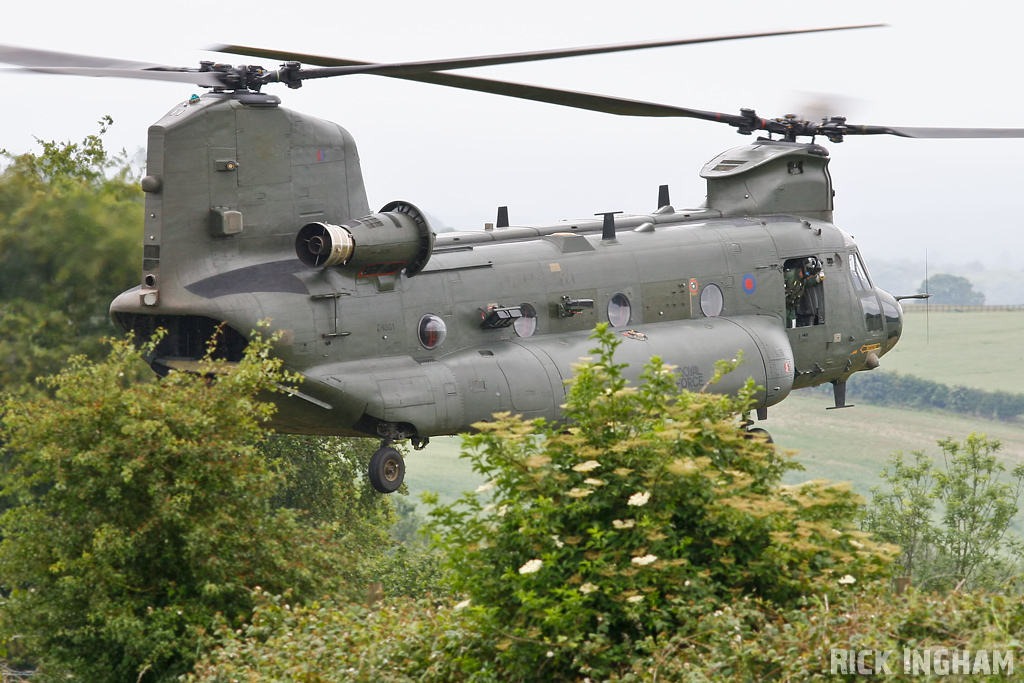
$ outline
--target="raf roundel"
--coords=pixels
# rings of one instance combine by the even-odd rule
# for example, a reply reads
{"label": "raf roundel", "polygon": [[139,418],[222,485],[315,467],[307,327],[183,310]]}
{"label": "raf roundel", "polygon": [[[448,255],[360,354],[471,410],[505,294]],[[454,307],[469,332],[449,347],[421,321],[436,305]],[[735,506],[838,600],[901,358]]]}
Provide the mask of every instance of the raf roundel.
{"label": "raf roundel", "polygon": [[744,292],[748,294],[753,293],[756,289],[756,280],[752,274],[745,274],[742,279],[742,287]]}

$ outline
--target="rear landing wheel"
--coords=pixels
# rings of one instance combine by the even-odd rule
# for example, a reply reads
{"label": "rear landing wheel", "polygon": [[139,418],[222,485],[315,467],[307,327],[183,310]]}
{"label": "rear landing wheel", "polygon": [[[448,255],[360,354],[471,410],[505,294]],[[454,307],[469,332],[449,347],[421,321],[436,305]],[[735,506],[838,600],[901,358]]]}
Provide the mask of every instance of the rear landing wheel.
{"label": "rear landing wheel", "polygon": [[392,493],[400,487],[404,479],[405,469],[404,459],[396,449],[390,446],[382,446],[372,456],[369,463],[368,474],[371,485],[380,493]]}

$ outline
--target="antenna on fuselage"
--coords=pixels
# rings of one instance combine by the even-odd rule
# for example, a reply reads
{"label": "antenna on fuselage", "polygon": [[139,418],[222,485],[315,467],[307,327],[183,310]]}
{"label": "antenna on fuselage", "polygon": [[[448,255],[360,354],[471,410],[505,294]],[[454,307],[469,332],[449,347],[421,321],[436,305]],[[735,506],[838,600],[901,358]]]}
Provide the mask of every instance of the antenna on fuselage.
{"label": "antenna on fuselage", "polygon": [[926,313],[926,345],[930,343],[930,321],[929,317],[930,305],[929,275],[928,256],[927,248],[925,248],[925,291],[926,297],[925,301]]}

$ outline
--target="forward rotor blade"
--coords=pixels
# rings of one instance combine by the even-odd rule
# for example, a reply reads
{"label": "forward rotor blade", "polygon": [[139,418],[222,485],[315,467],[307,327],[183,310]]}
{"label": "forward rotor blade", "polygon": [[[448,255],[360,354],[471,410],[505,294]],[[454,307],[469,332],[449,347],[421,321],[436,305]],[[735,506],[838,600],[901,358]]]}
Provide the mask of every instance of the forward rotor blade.
{"label": "forward rotor blade", "polygon": [[954,128],[932,127],[897,127],[875,126],[855,126],[851,125],[845,134],[852,135],[868,135],[885,134],[911,138],[963,139],[1006,138],[1024,138],[1024,128]]}
{"label": "forward rotor blade", "polygon": [[325,66],[345,67],[332,72],[330,76],[363,73],[400,77],[447,70],[556,59],[561,58],[684,45],[786,35],[858,29],[884,26],[884,23],[848,26],[737,34],[707,37],[645,41],[576,48],[557,49],[496,55],[396,63],[367,63],[319,58],[323,61],[309,61],[304,58],[309,56],[293,53],[264,51],[259,49],[233,45],[221,45],[208,48],[212,51],[252,56],[269,56],[273,53],[279,61],[298,61]]}
{"label": "forward rotor blade", "polygon": [[8,71],[43,73],[65,75],[95,77],[111,77],[181,82],[210,87],[224,87],[224,80],[215,72],[143,70],[115,68],[66,67],[24,67]]}

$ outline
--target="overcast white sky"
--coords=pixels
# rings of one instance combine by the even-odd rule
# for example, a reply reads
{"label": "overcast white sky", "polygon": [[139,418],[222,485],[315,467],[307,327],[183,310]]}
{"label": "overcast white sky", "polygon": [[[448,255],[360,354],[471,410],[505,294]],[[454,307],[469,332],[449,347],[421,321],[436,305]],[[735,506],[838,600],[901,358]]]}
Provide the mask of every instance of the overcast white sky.
{"label": "overcast white sky", "polygon": [[[916,2],[878,1],[775,5],[745,0],[713,3],[672,0],[519,0],[499,3],[480,0],[352,0],[281,3],[109,0],[103,3],[57,0],[45,3],[7,3],[0,31],[0,43],[189,66],[203,59],[254,61],[202,52],[204,45],[233,43],[381,62],[486,54],[675,37],[880,22],[891,27],[846,33],[770,38],[470,70],[463,73],[727,112],[750,106],[764,116],[780,116],[800,107],[812,92],[842,94],[842,111],[852,122],[884,125],[1024,127],[1019,49],[1024,6],[995,0]],[[493,219],[496,205],[509,205],[513,223],[543,222],[613,210],[640,213],[655,209],[657,185],[668,182],[676,207],[696,206],[705,195],[700,166],[719,152],[748,142],[730,128],[692,120],[618,117],[372,76],[358,76],[307,83],[300,91],[274,90],[287,106],[341,123],[356,137],[372,207],[397,199],[409,200],[457,229],[473,229]],[[1024,141],[934,141],[876,137],[831,144],[837,223],[855,236],[868,260],[922,259],[926,247],[933,263],[979,260],[991,268],[1024,268],[1020,182]],[[109,144],[132,151],[145,145],[147,126],[199,88],[163,83],[0,73],[4,104],[0,118],[0,146],[16,153],[33,149],[33,138],[75,140],[97,130],[96,120],[107,113],[116,120]]]}

